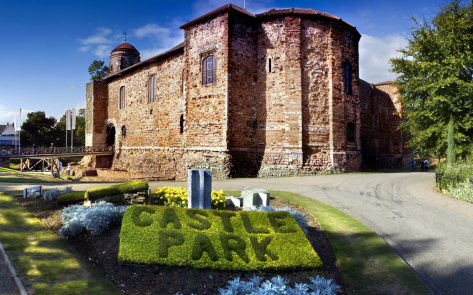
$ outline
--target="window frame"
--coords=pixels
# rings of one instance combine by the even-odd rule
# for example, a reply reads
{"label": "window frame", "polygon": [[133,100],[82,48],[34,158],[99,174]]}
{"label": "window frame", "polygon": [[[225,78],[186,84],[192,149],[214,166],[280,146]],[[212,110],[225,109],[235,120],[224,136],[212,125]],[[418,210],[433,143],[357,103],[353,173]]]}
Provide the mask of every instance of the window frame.
{"label": "window frame", "polygon": [[[123,85],[122,85],[119,90],[119,109],[126,109],[126,87]],[[123,90],[123,95],[122,92],[122,88]]]}
{"label": "window frame", "polygon": [[156,94],[156,88],[157,90],[156,83],[156,75],[153,75],[149,77],[148,82],[148,104],[155,102]]}
{"label": "window frame", "polygon": [[344,83],[344,92],[347,94],[351,95],[353,94],[352,87],[352,68],[351,64],[347,61],[346,62],[345,60],[343,69]]}
{"label": "window frame", "polygon": [[123,138],[126,137],[127,133],[126,131],[126,127],[124,124],[121,129],[121,134]]}
{"label": "window frame", "polygon": [[351,122],[348,122],[346,128],[346,135],[347,141],[348,143],[352,142],[352,143],[356,142],[356,127],[355,123]]}
{"label": "window frame", "polygon": [[[217,82],[216,74],[217,68],[217,60],[215,56],[213,55],[209,55],[204,58],[202,62],[202,85],[216,84]],[[211,71],[210,76],[209,74],[209,70]],[[210,65],[210,70],[209,68]],[[210,83],[209,81],[210,78]]]}

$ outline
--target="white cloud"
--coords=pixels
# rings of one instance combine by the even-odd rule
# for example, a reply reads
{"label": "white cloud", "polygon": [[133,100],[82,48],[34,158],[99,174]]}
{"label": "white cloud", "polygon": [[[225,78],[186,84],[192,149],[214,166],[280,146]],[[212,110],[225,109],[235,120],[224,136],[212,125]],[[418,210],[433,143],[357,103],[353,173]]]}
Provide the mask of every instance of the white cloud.
{"label": "white cloud", "polygon": [[[19,108],[15,109],[17,110],[12,110],[8,107],[4,105],[0,105],[0,125],[6,125],[6,122],[7,123],[11,124],[15,122],[15,115],[17,119],[17,124],[19,124],[18,117],[19,112]],[[27,114],[33,112],[32,110],[24,110],[23,108],[21,115],[21,122],[25,121],[27,117]]]}
{"label": "white cloud", "polygon": [[80,50],[78,51],[84,52],[90,49],[90,46],[83,46],[77,49]]}
{"label": "white cloud", "polygon": [[104,27],[100,27],[96,29],[96,33],[84,39],[79,38],[77,41],[84,46],[78,47],[78,51],[85,52],[90,50],[93,53],[100,58],[108,57],[110,54],[112,48],[110,44],[120,43],[121,35],[119,34],[112,35],[113,31],[109,28]]}
{"label": "white cloud", "polygon": [[388,80],[395,80],[395,74],[389,71],[391,67],[388,59],[401,56],[401,54],[395,50],[407,46],[409,41],[399,35],[389,35],[383,38],[380,38],[367,35],[363,35],[360,40],[359,50],[360,78],[370,83],[376,83]]}
{"label": "white cloud", "polygon": [[112,52],[112,47],[109,45],[98,45],[94,51],[94,54],[100,58],[104,58],[110,56],[111,50]]}
{"label": "white cloud", "polygon": [[134,36],[141,38],[149,38],[154,48],[149,48],[140,50],[141,60],[144,60],[151,57],[162,53],[172,48],[182,42],[184,39],[183,33],[176,24],[176,23],[180,22],[175,18],[168,26],[170,27],[163,27],[157,24],[151,23],[137,29],[133,30]]}
{"label": "white cloud", "polygon": [[77,86],[72,85],[70,86],[72,90],[73,88],[75,91],[76,87]]}
{"label": "white cloud", "polygon": [[74,105],[74,108],[78,110],[84,108],[86,108],[86,102],[84,101],[79,103],[78,103]]}

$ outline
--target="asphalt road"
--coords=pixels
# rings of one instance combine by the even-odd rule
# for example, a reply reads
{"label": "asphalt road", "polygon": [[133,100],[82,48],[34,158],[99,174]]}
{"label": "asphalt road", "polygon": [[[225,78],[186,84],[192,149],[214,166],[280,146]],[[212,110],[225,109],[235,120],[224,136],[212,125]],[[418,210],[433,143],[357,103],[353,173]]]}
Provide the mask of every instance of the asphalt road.
{"label": "asphalt road", "polygon": [[[413,173],[353,174],[257,179],[242,179],[213,181],[213,190],[241,190],[246,187],[290,191],[324,202],[343,211],[363,223],[382,238],[403,259],[435,294],[473,294],[473,252],[471,248],[473,241],[473,205],[468,203],[447,197],[432,191],[435,184],[434,173]],[[34,185],[0,183],[0,191],[15,190]],[[187,182],[155,182],[150,184],[151,188],[167,185],[187,187]],[[92,187],[106,186],[102,184],[80,184],[74,184],[74,190],[85,190]],[[45,184],[44,187],[57,187],[58,185]]]}

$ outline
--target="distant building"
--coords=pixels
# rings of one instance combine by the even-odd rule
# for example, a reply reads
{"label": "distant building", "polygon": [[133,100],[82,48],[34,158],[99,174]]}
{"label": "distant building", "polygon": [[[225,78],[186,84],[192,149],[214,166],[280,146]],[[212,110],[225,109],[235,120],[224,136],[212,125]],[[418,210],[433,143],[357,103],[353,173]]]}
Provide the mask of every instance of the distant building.
{"label": "distant building", "polygon": [[18,143],[18,137],[15,137],[15,133],[14,124],[11,124],[7,123],[7,125],[0,125],[0,148],[8,148],[15,147],[15,140],[17,145]]}
{"label": "distant building", "polygon": [[401,95],[391,81],[380,83],[374,85],[359,79],[359,41],[361,36],[354,26],[333,15],[309,9],[273,9],[261,14],[254,15],[236,6],[228,4],[182,25],[185,41],[167,52],[140,62],[139,50],[127,43],[119,44],[110,54],[110,74],[104,80],[88,83],[86,101],[86,145],[115,145],[116,151],[113,158],[101,157],[84,159],[83,164],[144,173],[164,179],[185,179],[189,168],[211,170],[215,178],[310,174],[344,169],[355,171],[365,168],[389,168],[404,167],[410,150],[405,147],[405,139],[399,127],[402,117],[397,113],[402,107],[398,99]]}

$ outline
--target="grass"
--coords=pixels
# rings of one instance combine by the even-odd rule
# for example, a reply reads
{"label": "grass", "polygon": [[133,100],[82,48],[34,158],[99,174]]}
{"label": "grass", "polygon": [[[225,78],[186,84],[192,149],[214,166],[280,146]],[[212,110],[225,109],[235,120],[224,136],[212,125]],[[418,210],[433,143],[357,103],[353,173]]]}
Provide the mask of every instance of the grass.
{"label": "grass", "polygon": [[10,183],[48,183],[59,182],[57,181],[52,181],[34,178],[25,178],[7,177],[1,177],[0,175],[0,184],[1,182]]}
{"label": "grass", "polygon": [[11,173],[21,173],[21,171],[8,168],[0,167],[0,172]]}
{"label": "grass", "polygon": [[13,196],[21,192],[12,192],[0,193],[0,239],[16,270],[29,294],[123,294],[111,283],[85,258],[76,253],[73,248],[42,224],[33,214],[29,212],[21,205],[16,202]]}
{"label": "grass", "polygon": [[348,215],[337,209],[316,200],[293,193],[280,191],[270,191],[271,195],[279,196],[306,209],[315,217],[324,230],[333,248],[345,281],[346,286],[349,294],[432,294],[426,286],[385,242],[368,228]]}

